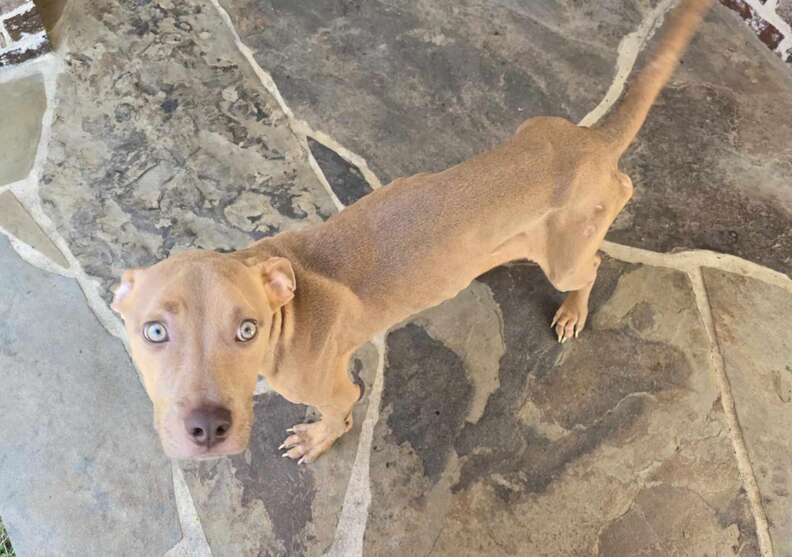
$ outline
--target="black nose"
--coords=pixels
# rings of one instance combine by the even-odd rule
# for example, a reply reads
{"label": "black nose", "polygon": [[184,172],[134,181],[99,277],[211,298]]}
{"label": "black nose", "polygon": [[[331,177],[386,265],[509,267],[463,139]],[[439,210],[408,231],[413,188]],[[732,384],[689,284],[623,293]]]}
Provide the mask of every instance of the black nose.
{"label": "black nose", "polygon": [[231,412],[227,408],[216,406],[204,406],[195,409],[189,414],[185,420],[185,425],[188,435],[195,444],[209,448],[220,443],[229,435],[232,424]]}

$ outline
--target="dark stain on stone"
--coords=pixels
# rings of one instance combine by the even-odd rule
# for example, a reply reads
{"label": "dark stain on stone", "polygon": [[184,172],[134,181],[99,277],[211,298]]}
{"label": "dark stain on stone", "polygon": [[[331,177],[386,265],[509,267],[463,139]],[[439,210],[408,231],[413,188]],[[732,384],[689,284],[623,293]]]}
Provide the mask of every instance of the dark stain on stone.
{"label": "dark stain on stone", "polygon": [[[724,525],[715,511],[701,496],[690,489],[663,484],[641,489],[628,511],[611,522],[599,532],[598,555],[605,557],[629,555],[664,555],[689,554],[692,544],[698,547],[719,533],[718,529],[725,530],[731,523]],[[755,538],[750,535],[753,528],[749,526],[749,535],[745,537],[741,529],[740,544],[734,548],[734,554],[746,557],[759,555]]]}
{"label": "dark stain on stone", "polygon": [[169,98],[164,101],[160,105],[163,111],[168,114],[172,113],[178,108],[179,104],[178,99],[173,98]]}
{"label": "dark stain on stone", "polygon": [[655,323],[654,316],[654,312],[650,304],[646,302],[640,302],[634,306],[626,316],[626,320],[640,333],[644,332],[653,327]]}
{"label": "dark stain on stone", "polygon": [[[607,441],[615,443],[631,434],[657,393],[683,388],[690,371],[686,360],[677,350],[665,345],[645,341],[624,330],[597,330],[590,327],[575,342],[561,347],[552,335],[548,323],[562,297],[549,284],[537,267],[529,265],[513,265],[492,270],[478,279],[490,287],[503,315],[505,351],[500,363],[499,388],[490,396],[481,419],[475,424],[467,423],[453,444],[462,461],[461,476],[453,491],[464,490],[477,481],[488,481],[496,473],[515,488],[506,488],[504,482],[491,482],[495,491],[506,500],[543,490],[560,476],[568,464]],[[620,276],[634,267],[604,257],[591,302],[591,314],[611,296]],[[548,439],[519,417],[524,406],[529,403],[538,406],[549,419],[570,431],[559,440]]]}
{"label": "dark stain on stone", "polygon": [[463,363],[457,355],[438,341],[432,339],[421,326],[409,324],[390,333],[387,339],[387,361],[382,407],[392,409],[387,421],[391,435],[397,444],[408,442],[422,460],[424,472],[434,483],[444,471],[454,438],[462,427],[473,395],[473,388],[466,376]]}
{"label": "dark stain on stone", "polygon": [[290,403],[275,393],[267,393],[254,399],[255,422],[251,436],[249,448],[251,458],[249,465],[242,455],[231,457],[236,477],[243,485],[242,505],[247,507],[255,500],[262,501],[272,522],[274,534],[283,545],[284,552],[277,557],[305,555],[305,528],[312,520],[312,505],[315,493],[313,476],[307,466],[298,466],[292,459],[282,458],[277,448],[287,436],[286,429],[305,421],[306,407]]}
{"label": "dark stain on stone", "polygon": [[617,331],[590,330],[585,340],[570,346],[561,363],[540,379],[535,380],[531,377],[529,398],[542,409],[543,414],[566,429],[592,426],[631,395],[655,394],[684,388],[691,371],[685,357],[677,348],[664,344],[645,341],[625,330]]}
{"label": "dark stain on stone", "polygon": [[733,524],[737,524],[739,531],[739,543],[740,551],[736,554],[740,557],[759,557],[761,554],[759,550],[755,527],[755,522],[751,511],[750,504],[746,492],[741,487],[732,499],[731,499],[726,507],[718,511],[717,519],[722,528],[727,528]]}
{"label": "dark stain on stone", "polygon": [[345,160],[334,151],[323,144],[309,137],[308,143],[313,155],[336,195],[343,205],[348,206],[372,191],[369,185],[358,168]]}

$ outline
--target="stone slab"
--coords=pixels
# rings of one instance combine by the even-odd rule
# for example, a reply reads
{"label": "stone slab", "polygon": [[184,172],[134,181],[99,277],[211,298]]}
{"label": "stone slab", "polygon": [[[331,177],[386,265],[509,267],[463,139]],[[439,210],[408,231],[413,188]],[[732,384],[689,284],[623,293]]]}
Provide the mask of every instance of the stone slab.
{"label": "stone slab", "polygon": [[0,83],[0,116],[0,152],[4,153],[0,167],[0,186],[21,180],[27,176],[33,166],[41,132],[42,119],[47,103],[43,81],[39,74],[29,77]]}
{"label": "stone slab", "polygon": [[37,250],[62,267],[69,268],[68,262],[60,251],[45,234],[18,200],[11,191],[0,192],[0,227],[13,236]]}
{"label": "stone slab", "polygon": [[705,268],[703,274],[712,312],[717,338],[736,405],[738,417],[761,493],[763,504],[767,513],[776,557],[792,557],[792,496],[792,433],[789,428],[792,423],[792,293],[754,279]]}
{"label": "stone slab", "polygon": [[307,155],[286,124],[287,120],[238,51],[218,12],[208,0],[177,2],[124,2],[73,0],[60,22],[70,50],[65,53],[66,70],[58,76],[58,106],[52,130],[52,138],[40,185],[43,205],[85,270],[102,281],[106,298],[110,298],[110,287],[124,268],[149,265],[175,251],[194,248],[231,250],[250,244],[253,240],[327,218],[335,208],[307,162]]}
{"label": "stone slab", "polygon": [[181,539],[174,498],[170,465],[162,452],[151,422],[151,407],[122,344],[104,330],[89,309],[78,285],[73,280],[43,272],[21,261],[4,237],[0,239],[0,406],[3,410],[0,420],[0,512],[18,556],[129,555],[162,555]]}
{"label": "stone slab", "polygon": [[366,413],[377,361],[376,349],[369,344],[357,352],[350,370],[366,384],[366,393],[353,412],[353,429],[342,437],[329,452],[310,465],[300,465],[289,459],[284,459],[277,448],[287,436],[286,429],[304,421],[307,414],[313,421],[317,417],[305,406],[292,404],[273,392],[257,396],[254,407],[256,420],[249,449],[241,455],[208,462],[184,464],[185,475],[205,532],[215,555],[242,557],[265,555],[275,557],[321,556],[332,546],[353,463],[358,450],[360,428]]}
{"label": "stone slab", "polygon": [[559,346],[548,325],[559,298],[533,265],[513,265],[488,272],[463,294],[389,333],[381,418],[376,427],[371,465],[372,501],[363,555],[492,556],[623,555],[759,555],[754,524],[741,483],[710,367],[705,334],[687,276],[676,271],[605,261],[593,296],[591,325],[576,341]]}
{"label": "stone slab", "polygon": [[659,251],[671,251],[682,248],[701,248],[734,254],[792,275],[792,120],[786,116],[792,112],[792,70],[762,44],[736,14],[719,7],[713,11],[685,57],[683,66],[660,96],[635,144],[623,160],[624,169],[632,178],[636,188],[634,197],[609,234],[609,239]]}
{"label": "stone slab", "polygon": [[[653,3],[624,0],[608,3],[443,1],[350,3],[342,1],[315,3],[246,0],[224,3],[246,44],[253,47],[257,61],[271,73],[293,112],[365,158],[384,183],[396,177],[446,168],[490,146],[513,132],[524,119],[538,115],[559,115],[577,121],[598,104],[613,79],[619,39],[636,29]],[[623,163],[636,185],[636,195],[611,232],[609,239],[662,252],[695,247],[731,253],[792,274],[792,111],[792,71],[727,7],[715,6],[676,75],[650,115],[648,123]]]}
{"label": "stone slab", "polygon": [[488,147],[515,130],[520,122],[531,115],[556,115],[579,119],[597,104],[611,82],[619,38],[639,24],[647,3],[627,0],[606,3],[549,2],[421,1],[398,1],[298,3],[280,0],[224,2],[244,42],[253,48],[258,62],[272,75],[290,107],[315,128],[329,134],[365,158],[384,183],[400,176],[445,168]]}

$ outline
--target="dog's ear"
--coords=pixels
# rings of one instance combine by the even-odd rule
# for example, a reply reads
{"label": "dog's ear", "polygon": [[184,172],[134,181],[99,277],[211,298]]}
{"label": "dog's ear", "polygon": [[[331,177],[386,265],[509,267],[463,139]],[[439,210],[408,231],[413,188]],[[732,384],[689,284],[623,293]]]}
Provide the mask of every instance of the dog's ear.
{"label": "dog's ear", "polygon": [[275,311],[293,299],[296,286],[296,280],[293,268],[291,264],[287,259],[280,257],[271,257],[265,261],[257,264],[256,267],[264,283],[264,287],[269,301]]}
{"label": "dog's ear", "polygon": [[124,302],[128,300],[134,287],[136,276],[139,270],[136,269],[125,270],[122,275],[121,280],[114,290],[114,298],[111,304],[111,308],[118,313],[123,313]]}

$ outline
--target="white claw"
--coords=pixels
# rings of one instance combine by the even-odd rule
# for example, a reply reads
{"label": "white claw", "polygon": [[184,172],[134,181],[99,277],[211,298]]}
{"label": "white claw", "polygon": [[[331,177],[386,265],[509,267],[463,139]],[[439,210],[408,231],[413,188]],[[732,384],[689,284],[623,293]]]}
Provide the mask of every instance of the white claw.
{"label": "white claw", "polygon": [[298,465],[299,465],[303,464],[306,460],[306,456],[304,456],[298,461]]}

